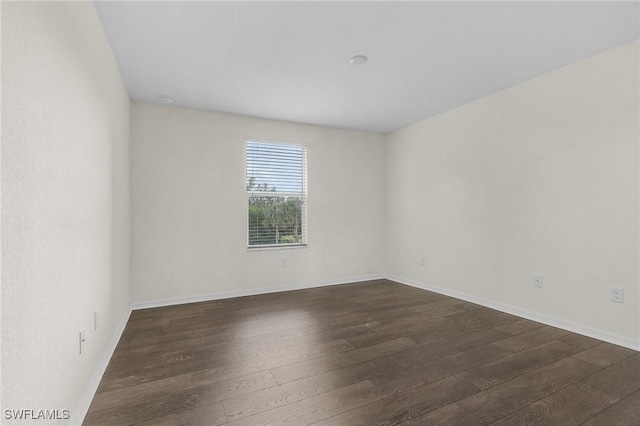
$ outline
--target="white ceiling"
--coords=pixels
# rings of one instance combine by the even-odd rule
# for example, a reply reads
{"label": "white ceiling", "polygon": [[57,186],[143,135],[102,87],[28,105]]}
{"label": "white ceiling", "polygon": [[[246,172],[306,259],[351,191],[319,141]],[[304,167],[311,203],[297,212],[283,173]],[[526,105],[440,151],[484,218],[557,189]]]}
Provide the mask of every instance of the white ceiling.
{"label": "white ceiling", "polygon": [[[386,134],[410,124],[485,96],[554,69],[639,38],[639,2],[631,2],[217,2],[110,2],[96,2],[96,7],[132,100],[160,103],[159,95],[170,95],[178,106]],[[348,59],[357,54],[367,55],[370,60],[364,65],[352,66]]]}

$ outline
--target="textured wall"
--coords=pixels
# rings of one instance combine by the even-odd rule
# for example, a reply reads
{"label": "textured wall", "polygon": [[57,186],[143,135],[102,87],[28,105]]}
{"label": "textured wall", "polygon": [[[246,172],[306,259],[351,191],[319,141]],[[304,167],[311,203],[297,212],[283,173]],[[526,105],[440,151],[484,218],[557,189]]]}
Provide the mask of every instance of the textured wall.
{"label": "textured wall", "polygon": [[[604,333],[637,346],[639,331],[639,205],[639,95],[638,42],[634,42],[541,76],[537,78],[388,135],[386,143],[386,243],[389,274],[500,303]],[[624,305],[609,302],[608,286],[623,286],[627,295]],[[544,274],[544,289],[530,287],[531,274]],[[426,266],[420,266],[420,257],[426,257]]]}
{"label": "textured wall", "polygon": [[[2,324],[2,408],[27,409],[75,409],[129,303],[129,99],[91,2],[3,2],[2,7]],[[86,329],[85,354],[78,354],[78,331]],[[93,310],[99,313],[100,325],[97,331],[93,330]]]}

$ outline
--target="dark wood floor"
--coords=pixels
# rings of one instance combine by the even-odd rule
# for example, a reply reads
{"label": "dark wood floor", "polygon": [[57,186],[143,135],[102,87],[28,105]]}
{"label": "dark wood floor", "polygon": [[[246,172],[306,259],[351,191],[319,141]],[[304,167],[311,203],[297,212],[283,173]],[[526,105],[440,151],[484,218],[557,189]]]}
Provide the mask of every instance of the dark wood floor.
{"label": "dark wood floor", "polygon": [[133,312],[84,422],[88,425],[218,425],[314,424],[329,425],[391,424],[420,425],[640,425],[640,353],[462,301],[384,280],[135,311]]}

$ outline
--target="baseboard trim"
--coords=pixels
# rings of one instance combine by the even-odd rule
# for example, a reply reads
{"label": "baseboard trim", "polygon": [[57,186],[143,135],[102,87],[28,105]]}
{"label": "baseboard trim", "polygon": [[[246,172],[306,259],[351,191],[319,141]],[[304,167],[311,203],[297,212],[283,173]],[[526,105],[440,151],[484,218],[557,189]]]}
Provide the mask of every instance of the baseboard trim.
{"label": "baseboard trim", "polygon": [[626,337],[613,334],[604,331],[583,326],[572,322],[549,316],[544,315],[514,306],[497,302],[429,284],[397,276],[387,275],[386,279],[414,287],[438,293],[487,307],[530,320],[566,330],[628,348],[638,351],[640,350],[640,342],[634,340]]}
{"label": "baseboard trim", "polygon": [[137,310],[190,303],[225,299],[230,298],[257,295],[287,291],[298,290],[360,282],[386,278],[381,274],[375,275],[359,276],[330,280],[301,283],[284,286],[273,287],[269,287],[207,294],[189,297],[162,299],[143,302],[135,302],[130,305],[131,310]]}
{"label": "baseboard trim", "polygon": [[131,313],[131,308],[128,306],[120,322],[115,329],[111,339],[108,344],[103,356],[97,366],[91,380],[75,409],[71,414],[70,425],[82,425],[92,401],[105,372],[107,367],[120,339],[128,321]]}

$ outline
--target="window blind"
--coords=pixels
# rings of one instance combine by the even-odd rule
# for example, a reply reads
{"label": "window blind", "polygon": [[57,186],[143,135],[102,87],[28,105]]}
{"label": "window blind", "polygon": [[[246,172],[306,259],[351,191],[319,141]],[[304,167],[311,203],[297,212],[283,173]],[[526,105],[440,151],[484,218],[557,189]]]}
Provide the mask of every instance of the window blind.
{"label": "window blind", "polygon": [[248,247],[257,247],[293,245],[305,245],[307,241],[306,174],[306,147],[295,145],[248,141],[246,145],[246,176],[248,231]]}

